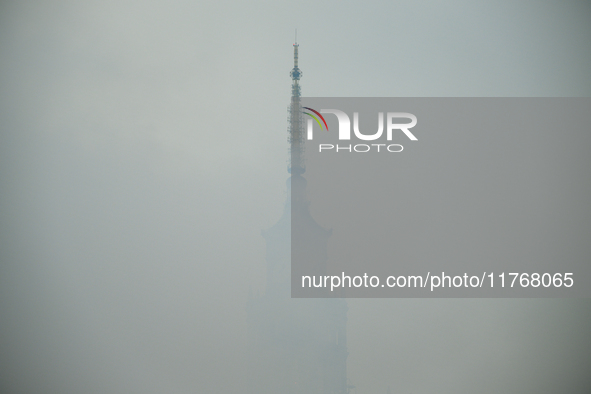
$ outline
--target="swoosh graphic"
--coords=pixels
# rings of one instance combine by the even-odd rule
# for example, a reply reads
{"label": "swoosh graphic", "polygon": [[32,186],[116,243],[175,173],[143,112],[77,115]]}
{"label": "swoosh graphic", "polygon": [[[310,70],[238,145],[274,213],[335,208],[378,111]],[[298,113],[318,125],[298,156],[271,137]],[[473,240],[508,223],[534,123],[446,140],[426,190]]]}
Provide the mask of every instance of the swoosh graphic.
{"label": "swoosh graphic", "polygon": [[328,127],[326,122],[323,116],[317,111],[313,109],[308,107],[304,107],[304,108],[309,110],[313,112],[319,116],[321,118],[325,125],[328,132]]}
{"label": "swoosh graphic", "polygon": [[308,115],[312,117],[312,118],[316,120],[316,121],[319,125],[321,128],[321,129],[323,128],[321,123],[320,122],[318,118],[311,114],[307,112],[303,112],[303,113]]}

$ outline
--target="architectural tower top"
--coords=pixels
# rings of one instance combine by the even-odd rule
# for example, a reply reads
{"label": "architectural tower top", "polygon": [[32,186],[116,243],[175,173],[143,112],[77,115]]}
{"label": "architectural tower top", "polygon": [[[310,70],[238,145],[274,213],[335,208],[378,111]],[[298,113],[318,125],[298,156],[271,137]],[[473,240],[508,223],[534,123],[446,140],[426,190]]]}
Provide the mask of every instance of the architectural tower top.
{"label": "architectural tower top", "polygon": [[296,33],[296,41],[293,45],[294,49],[294,66],[290,73],[292,80],[292,88],[291,101],[289,111],[289,119],[288,140],[290,144],[290,163],[287,171],[293,175],[300,175],[305,172],[304,155],[303,127],[303,122],[300,102],[301,90],[299,83],[302,73],[298,66],[298,52],[299,44],[297,44],[297,30]]}
{"label": "architectural tower top", "polygon": [[301,71],[298,67],[298,53],[299,43],[298,45],[297,42],[293,44],[294,50],[294,66],[290,73],[290,75],[294,84],[297,84],[302,75]]}

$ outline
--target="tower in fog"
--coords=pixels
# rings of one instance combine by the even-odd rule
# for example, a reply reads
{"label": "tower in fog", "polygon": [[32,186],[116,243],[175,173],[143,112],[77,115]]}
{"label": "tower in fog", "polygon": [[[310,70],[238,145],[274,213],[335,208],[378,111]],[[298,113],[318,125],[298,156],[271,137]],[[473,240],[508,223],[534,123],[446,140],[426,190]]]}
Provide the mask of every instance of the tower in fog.
{"label": "tower in fog", "polygon": [[288,171],[291,175],[287,180],[288,196],[282,216],[274,226],[263,232],[266,243],[266,256],[267,270],[266,287],[262,295],[249,297],[247,308],[248,318],[248,394],[294,394],[298,393],[315,394],[347,394],[346,361],[347,357],[346,330],[347,306],[345,300],[333,298],[307,299],[291,299],[291,232],[292,224],[304,227],[311,246],[302,253],[321,271],[325,269],[327,244],[331,232],[321,227],[310,215],[305,194],[305,168],[302,109],[300,104],[301,90],[299,83],[302,73],[298,65],[298,44],[294,43],[294,66],[290,73],[292,84],[288,124],[288,136],[290,155]]}

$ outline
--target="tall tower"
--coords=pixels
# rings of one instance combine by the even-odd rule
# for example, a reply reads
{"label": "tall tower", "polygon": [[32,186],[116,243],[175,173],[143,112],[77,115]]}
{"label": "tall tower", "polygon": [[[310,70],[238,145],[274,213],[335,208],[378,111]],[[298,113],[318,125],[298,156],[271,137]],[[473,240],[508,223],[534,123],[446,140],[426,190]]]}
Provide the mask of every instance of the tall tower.
{"label": "tall tower", "polygon": [[294,66],[290,73],[292,80],[291,100],[289,110],[289,116],[288,141],[290,145],[290,164],[288,168],[288,172],[295,176],[305,173],[304,157],[303,124],[300,100],[301,96],[301,89],[299,83],[302,73],[298,66],[298,52],[299,46],[297,42],[293,44],[294,50]]}
{"label": "tall tower", "polygon": [[306,181],[302,175],[305,171],[302,110],[300,105],[301,91],[299,82],[302,74],[298,66],[298,44],[294,43],[294,66],[290,74],[292,79],[291,100],[289,109],[288,136],[290,155],[288,171],[291,175],[287,181],[288,195],[282,217],[274,226],[263,232],[266,243],[267,278],[265,292],[260,296],[250,295],[247,306],[248,320],[248,394],[344,394],[348,393],[346,373],[347,346],[346,341],[346,322],[347,306],[345,300],[332,298],[310,299],[291,299],[291,222],[296,222],[305,227],[306,231],[314,245],[306,253],[315,261],[326,262],[327,242],[331,233],[316,223],[309,213],[305,192]]}

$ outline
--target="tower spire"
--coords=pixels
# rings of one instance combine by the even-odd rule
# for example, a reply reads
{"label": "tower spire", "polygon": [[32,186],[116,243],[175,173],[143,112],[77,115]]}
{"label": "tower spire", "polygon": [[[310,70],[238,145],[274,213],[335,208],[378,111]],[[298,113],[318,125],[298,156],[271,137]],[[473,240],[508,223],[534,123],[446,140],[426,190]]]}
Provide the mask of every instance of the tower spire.
{"label": "tower spire", "polygon": [[[299,57],[298,53],[299,43],[298,45],[297,42],[293,44],[294,50],[294,67],[290,73],[290,75],[292,78],[293,83],[297,83],[301,77],[302,73],[298,66],[298,57]],[[293,91],[292,94],[293,96]]]}
{"label": "tower spire", "polygon": [[303,157],[304,150],[303,139],[303,123],[301,105],[300,106],[301,89],[299,83],[302,73],[298,66],[298,54],[299,44],[297,44],[297,28],[296,31],[296,41],[293,45],[294,49],[294,66],[290,73],[292,80],[292,89],[291,102],[289,110],[289,119],[288,140],[290,143],[290,163],[287,171],[293,175],[300,175],[304,173],[305,169]]}

